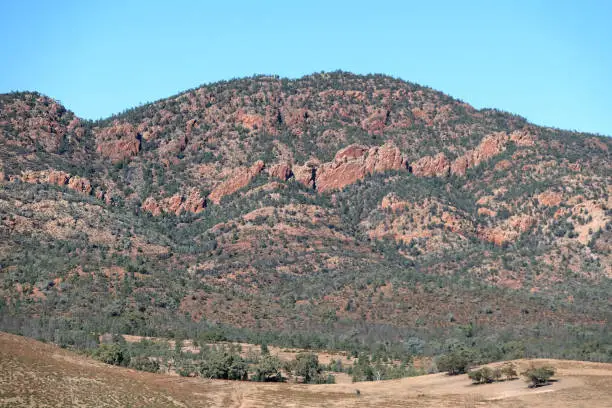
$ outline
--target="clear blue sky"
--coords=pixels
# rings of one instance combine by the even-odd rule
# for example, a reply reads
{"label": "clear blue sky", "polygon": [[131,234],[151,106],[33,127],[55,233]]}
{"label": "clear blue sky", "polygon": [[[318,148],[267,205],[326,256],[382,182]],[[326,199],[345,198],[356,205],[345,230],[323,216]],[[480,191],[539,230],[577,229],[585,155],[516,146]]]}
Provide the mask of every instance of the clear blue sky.
{"label": "clear blue sky", "polygon": [[385,1],[215,1],[54,1],[0,0],[0,91],[36,90],[56,98],[81,117],[97,119],[144,102],[163,98],[200,84],[260,73],[297,77],[310,73],[340,69],[360,73],[385,73],[428,86],[464,100],[478,108],[493,107],[519,114],[538,124],[612,135],[612,1],[494,1]]}

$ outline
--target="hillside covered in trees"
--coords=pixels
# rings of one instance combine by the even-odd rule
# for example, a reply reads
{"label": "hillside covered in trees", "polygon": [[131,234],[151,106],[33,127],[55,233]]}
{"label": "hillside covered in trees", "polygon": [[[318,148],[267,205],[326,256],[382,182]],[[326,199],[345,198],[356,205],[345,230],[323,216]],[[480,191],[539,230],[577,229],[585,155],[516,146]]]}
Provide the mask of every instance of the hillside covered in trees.
{"label": "hillside covered in trees", "polygon": [[487,361],[535,356],[611,361],[610,301],[612,269],[611,138],[535,126],[518,116],[492,109],[480,110],[429,88],[381,75],[361,76],[335,71],[292,80],[263,76],[213,83],[94,122],[81,119],[52,99],[34,92],[0,94],[0,329],[70,346],[87,347],[102,333],[244,341],[302,347],[438,355],[466,346]]}

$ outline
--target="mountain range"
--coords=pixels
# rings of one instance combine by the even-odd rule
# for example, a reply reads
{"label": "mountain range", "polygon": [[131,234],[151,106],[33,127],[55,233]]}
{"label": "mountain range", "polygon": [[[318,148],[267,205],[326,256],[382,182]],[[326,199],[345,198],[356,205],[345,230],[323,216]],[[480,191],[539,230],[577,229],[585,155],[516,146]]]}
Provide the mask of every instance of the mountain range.
{"label": "mountain range", "polygon": [[84,344],[95,334],[110,333],[278,342],[303,347],[353,348],[396,347],[414,354],[437,354],[462,343],[474,347],[490,360],[531,356],[611,361],[610,319],[612,263],[612,140],[608,137],[537,126],[519,116],[493,109],[478,109],[435,90],[387,76],[336,72],[315,74],[292,80],[271,76],[257,76],[206,85],[96,121],[81,119],[51,98],[35,92],[0,94],[0,329],[68,345]]}

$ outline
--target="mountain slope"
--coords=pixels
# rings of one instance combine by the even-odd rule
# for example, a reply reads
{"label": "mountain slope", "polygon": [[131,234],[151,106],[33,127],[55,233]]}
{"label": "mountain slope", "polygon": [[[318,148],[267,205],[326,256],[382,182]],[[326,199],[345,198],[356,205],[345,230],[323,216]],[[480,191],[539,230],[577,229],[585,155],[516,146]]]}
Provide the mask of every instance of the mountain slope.
{"label": "mountain slope", "polygon": [[478,110],[433,90],[385,76],[359,76],[336,71],[292,80],[261,76],[208,85],[95,122],[80,120],[52,99],[31,92],[0,96],[0,120],[3,142],[0,146],[1,273],[4,328],[49,338],[59,331],[62,342],[78,342],[87,331],[174,335],[221,329],[226,336],[276,336],[276,341],[358,347],[386,342],[417,353],[440,353],[456,342],[478,347],[491,358],[540,354],[602,360],[612,359],[609,332],[610,279],[612,275],[610,199],[610,138],[534,126],[517,116],[493,110]]}

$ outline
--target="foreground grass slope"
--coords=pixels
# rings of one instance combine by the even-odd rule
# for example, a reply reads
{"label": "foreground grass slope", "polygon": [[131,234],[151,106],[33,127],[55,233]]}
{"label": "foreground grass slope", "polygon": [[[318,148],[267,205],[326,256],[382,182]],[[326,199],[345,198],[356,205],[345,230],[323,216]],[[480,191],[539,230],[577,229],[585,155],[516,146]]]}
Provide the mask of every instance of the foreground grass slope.
{"label": "foreground grass slope", "polygon": [[147,373],[106,365],[58,347],[11,334],[0,333],[0,407],[64,407],[68,406],[91,407],[295,407],[357,407],[376,406],[399,407],[475,407],[479,406],[500,407],[608,407],[612,402],[612,391],[609,386],[612,379],[612,364],[556,360],[516,360],[517,365],[522,368],[532,363],[549,365],[556,369],[555,384],[537,389],[529,389],[523,380],[473,386],[466,375],[449,377],[443,374],[436,374],[397,380],[367,383],[323,385],[273,384],[208,380]]}

